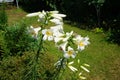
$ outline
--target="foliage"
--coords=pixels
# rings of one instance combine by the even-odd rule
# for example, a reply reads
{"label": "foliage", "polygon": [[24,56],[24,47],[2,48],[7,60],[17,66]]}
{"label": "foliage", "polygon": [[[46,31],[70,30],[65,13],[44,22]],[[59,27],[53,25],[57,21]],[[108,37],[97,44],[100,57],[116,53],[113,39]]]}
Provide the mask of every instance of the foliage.
{"label": "foliage", "polygon": [[5,30],[5,27],[7,26],[7,22],[8,18],[7,20],[7,15],[5,11],[6,5],[5,3],[2,3],[0,7],[0,30]]}
{"label": "foliage", "polygon": [[5,12],[6,4],[4,3],[2,3],[0,7],[0,60],[2,60],[2,58],[6,56],[8,52],[8,51],[5,39],[5,30],[7,26],[7,19],[8,21],[7,17],[6,10]]}
{"label": "foliage", "polygon": [[106,0],[87,0],[84,2],[88,2],[89,5],[94,4],[98,7],[100,6],[104,6],[103,5],[105,1]]}
{"label": "foliage", "polygon": [[9,51],[8,51],[5,39],[5,32],[1,30],[0,31],[0,59],[1,61],[3,57],[6,57]]}
{"label": "foliage", "polygon": [[[53,10],[58,10],[62,12],[66,11],[63,9],[65,9],[63,5],[66,1],[62,0],[41,0],[45,2],[47,6],[48,6]],[[68,4],[70,2],[69,0]]]}
{"label": "foliage", "polygon": [[9,51],[9,55],[13,55],[12,56],[17,54],[18,56],[18,54],[21,55],[23,54],[21,53],[32,48],[32,41],[34,41],[34,40],[30,38],[31,37],[27,34],[26,29],[27,31],[27,25],[22,22],[22,23],[17,24],[12,26],[7,27],[5,35],[6,45],[7,43],[7,48],[8,48],[10,52]]}
{"label": "foliage", "polygon": [[105,0],[86,0],[86,1],[88,4],[89,5],[93,4],[95,6],[97,17],[98,23],[98,27],[101,27],[101,17],[100,19],[101,13],[100,15],[101,11],[101,8],[105,2]]}
{"label": "foliage", "polygon": [[110,25],[109,23],[110,28],[108,32],[107,40],[113,43],[116,43],[120,45],[120,29],[119,24],[120,26],[119,20],[117,20],[113,21]]}
{"label": "foliage", "polygon": [[24,55],[20,56],[19,55],[13,56],[8,56],[3,58],[3,60],[1,60],[0,73],[1,77],[0,78],[2,80],[8,80],[6,79],[11,80],[21,80],[25,79],[21,76],[24,76],[25,72],[30,68],[28,62],[29,64],[30,58],[31,60],[34,53],[32,52],[24,52]]}
{"label": "foliage", "polygon": [[45,10],[50,10],[50,8],[46,3],[45,1],[41,0],[19,0],[19,6],[24,10],[27,12],[35,12],[40,11],[44,9]]}
{"label": "foliage", "polygon": [[96,33],[102,33],[103,32],[103,28],[96,28],[92,30]]}

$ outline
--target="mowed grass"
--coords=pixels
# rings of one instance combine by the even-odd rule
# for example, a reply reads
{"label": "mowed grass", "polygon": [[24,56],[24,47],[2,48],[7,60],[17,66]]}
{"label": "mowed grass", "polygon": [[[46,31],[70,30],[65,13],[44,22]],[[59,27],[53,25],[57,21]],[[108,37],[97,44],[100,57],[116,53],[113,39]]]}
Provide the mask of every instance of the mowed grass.
{"label": "mowed grass", "polygon": [[[90,73],[87,74],[86,77],[87,75],[87,80],[120,80],[119,75],[120,77],[120,46],[117,46],[119,45],[109,43],[105,40],[106,34],[102,33],[97,34],[91,31],[88,31],[80,29],[79,26],[75,26],[67,24],[64,24],[64,29],[66,32],[70,32],[72,30],[76,33],[81,35],[82,36],[88,36],[90,39],[90,45],[88,45],[84,51],[80,52],[78,56],[75,58],[79,58],[82,62],[89,64],[90,66],[89,71],[90,69]],[[15,9],[7,10],[8,17],[8,21],[10,25],[14,24],[20,21],[24,18],[27,13],[20,9],[19,9],[13,8]],[[57,60],[59,52],[61,54],[56,48],[55,48],[53,43],[49,43],[51,44],[47,44],[48,50],[50,50],[46,53],[51,53],[46,57],[49,57],[48,60],[53,59]],[[26,20],[26,23],[31,23],[29,24],[36,23],[36,21],[34,20],[28,21],[30,20]],[[48,63],[49,65],[49,62]],[[46,65],[47,67],[47,64]]]}
{"label": "mowed grass", "polygon": [[27,13],[22,10],[23,9],[18,9],[15,7],[10,8],[12,9],[8,9],[6,10],[8,17],[8,24],[11,25],[12,25],[18,22],[22,19],[23,19],[23,16],[24,18],[26,14]]}

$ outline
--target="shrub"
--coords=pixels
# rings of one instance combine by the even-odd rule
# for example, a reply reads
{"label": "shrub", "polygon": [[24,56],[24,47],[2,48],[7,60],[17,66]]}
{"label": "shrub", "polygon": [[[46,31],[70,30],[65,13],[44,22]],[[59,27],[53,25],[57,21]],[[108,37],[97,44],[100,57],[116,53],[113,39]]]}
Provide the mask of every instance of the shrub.
{"label": "shrub", "polygon": [[19,23],[21,24],[15,24],[17,25],[7,27],[5,37],[7,45],[7,47],[10,51],[10,55],[14,55],[18,54],[21,55],[22,53],[23,52],[30,49],[32,45],[32,42],[30,42],[34,40],[32,39],[31,39],[29,35],[28,35],[26,31],[27,27],[27,25],[23,23]]}
{"label": "shrub", "polygon": [[21,77],[24,76],[25,72],[30,68],[29,64],[30,60],[31,59],[33,55],[31,55],[35,53],[32,52],[24,52],[24,55],[20,56],[10,56],[6,57],[1,61],[0,66],[1,64],[0,69],[0,80],[26,80]]}
{"label": "shrub", "polygon": [[108,35],[108,39],[107,40],[113,43],[116,43],[120,45],[120,27],[119,26],[120,24],[118,19],[117,21],[113,21],[110,25],[110,29]]}
{"label": "shrub", "polygon": [[4,30],[7,24],[8,19],[7,16],[6,11],[5,13],[5,8],[6,4],[4,3],[3,2],[0,8],[0,29]]}
{"label": "shrub", "polygon": [[2,58],[6,56],[8,52],[7,46],[4,38],[5,32],[1,30],[0,31],[0,60],[2,60]]}

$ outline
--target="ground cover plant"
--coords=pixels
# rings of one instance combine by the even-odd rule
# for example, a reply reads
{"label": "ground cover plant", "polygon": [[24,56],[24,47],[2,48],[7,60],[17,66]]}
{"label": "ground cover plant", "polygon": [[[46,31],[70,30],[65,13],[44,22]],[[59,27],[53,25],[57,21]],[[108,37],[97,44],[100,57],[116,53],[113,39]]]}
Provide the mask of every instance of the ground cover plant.
{"label": "ground cover plant", "polygon": [[[76,59],[77,58],[75,62],[76,62],[79,58],[81,63],[89,63],[90,67],[89,66],[90,73],[85,74],[88,80],[119,80],[120,70],[120,65],[119,60],[120,62],[120,56],[119,51],[120,53],[120,48],[118,45],[112,44],[109,43],[105,41],[106,34],[102,33],[97,34],[91,31],[82,30],[75,26],[67,24],[64,24],[64,28],[65,32],[68,32],[72,30],[77,33],[80,34],[85,37],[85,36],[89,36],[91,44],[83,51],[81,52],[79,56],[76,56]],[[27,49],[23,50],[22,55],[19,51],[21,48],[20,46],[22,46],[21,43],[23,44],[27,43],[26,42],[24,37],[19,38],[21,39],[16,46],[15,45],[11,46],[11,47],[15,46],[18,49],[18,52],[15,52],[16,55],[2,55],[9,53],[10,48],[6,46],[6,42],[9,42],[12,40],[8,39],[6,40],[11,40],[9,41],[3,40],[6,38],[4,38],[5,36],[3,35],[4,31],[0,31],[1,33],[0,38],[1,36],[0,41],[3,44],[1,45],[0,43],[0,46],[4,49],[0,49],[1,53],[2,52],[1,56],[4,58],[1,58],[0,65],[0,79],[3,80],[9,79],[10,80],[24,80],[23,77],[27,72],[31,70],[31,67],[29,67],[33,64],[29,62],[35,57],[33,57],[35,53],[34,50],[37,48],[32,46],[34,45],[32,44],[30,44]],[[41,55],[44,57],[40,57],[40,61],[38,63],[37,67],[41,66],[42,65],[44,67],[40,67],[39,73],[41,73],[40,76],[40,80],[49,80],[49,77],[53,75],[52,74],[54,66],[53,64],[57,61],[61,53],[59,52],[55,46],[53,47],[50,46],[55,44],[53,43],[46,42],[47,48],[46,52]],[[39,24],[36,23],[36,18],[31,18],[29,21],[29,18],[25,18],[25,16],[26,14],[26,13],[21,10],[18,10],[14,9],[10,11],[12,12],[10,15],[10,13],[8,9],[8,24],[14,23],[16,24],[15,26],[11,25],[11,27],[21,27],[17,29],[19,29],[24,26],[24,27],[27,26],[26,27],[30,26],[33,21],[33,26],[36,26],[36,28]],[[64,73],[64,76],[62,76],[63,80],[73,80],[69,77],[73,75],[69,69]],[[16,36],[17,38],[23,35],[15,35],[20,32],[14,31],[17,32],[16,34],[12,33],[11,37],[15,37]],[[30,35],[25,35],[25,37],[27,36],[27,40],[28,38],[31,42],[35,41],[29,37]],[[10,16],[13,14],[17,16],[15,17]],[[26,24],[26,25],[20,25],[24,22]],[[29,74],[29,78],[30,77],[34,74]],[[23,15],[19,15],[19,13],[25,14]],[[32,49],[34,49],[29,51],[30,47]],[[77,63],[75,63],[75,65],[76,67]],[[33,79],[29,79],[27,80],[31,80]],[[24,21],[23,22],[19,22],[22,21]],[[13,12],[14,10],[14,14]],[[22,32],[24,32],[23,30]],[[12,42],[14,42],[13,40]],[[21,18],[22,17],[24,18]],[[15,21],[16,20],[18,21]],[[3,52],[4,51],[6,52]]]}

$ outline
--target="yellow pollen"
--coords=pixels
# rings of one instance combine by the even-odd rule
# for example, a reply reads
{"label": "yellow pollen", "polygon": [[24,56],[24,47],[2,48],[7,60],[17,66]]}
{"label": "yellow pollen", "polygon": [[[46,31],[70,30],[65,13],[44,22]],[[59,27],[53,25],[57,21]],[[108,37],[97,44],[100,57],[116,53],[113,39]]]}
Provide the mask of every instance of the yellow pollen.
{"label": "yellow pollen", "polygon": [[84,46],[84,44],[85,43],[81,42],[80,41],[79,46]]}
{"label": "yellow pollen", "polygon": [[46,31],[46,35],[51,36],[52,34],[52,32],[48,31]]}
{"label": "yellow pollen", "polygon": [[73,50],[69,50],[68,53],[68,55],[72,55],[73,54]]}

